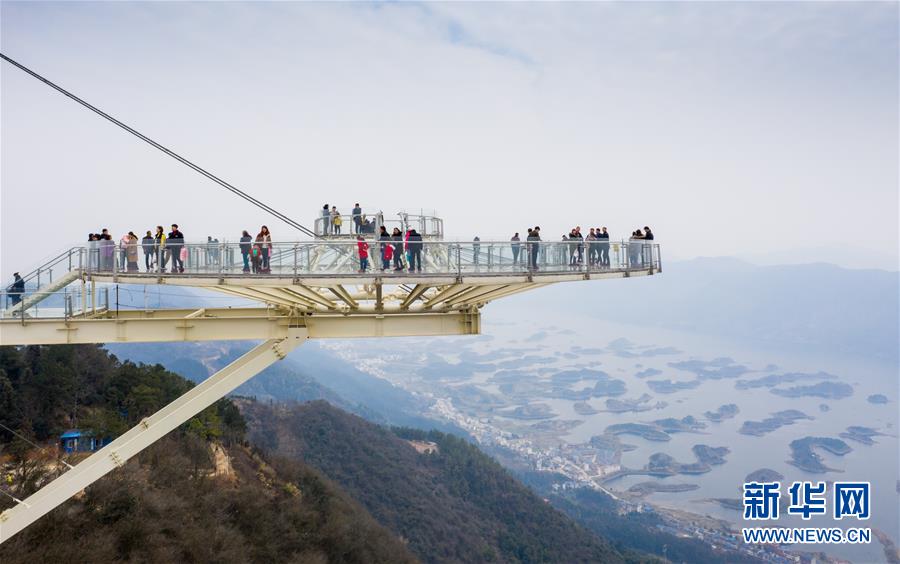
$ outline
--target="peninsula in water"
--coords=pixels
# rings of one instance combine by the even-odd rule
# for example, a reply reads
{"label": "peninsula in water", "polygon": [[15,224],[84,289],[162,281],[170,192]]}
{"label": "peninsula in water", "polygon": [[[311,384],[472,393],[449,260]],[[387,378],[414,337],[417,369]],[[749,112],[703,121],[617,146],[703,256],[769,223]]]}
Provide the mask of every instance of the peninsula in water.
{"label": "peninsula in water", "polygon": [[840,437],[858,442],[867,445],[873,445],[877,443],[872,438],[883,434],[879,432],[876,429],[862,426],[848,426],[845,433],[840,433]]}
{"label": "peninsula in water", "polygon": [[808,436],[791,442],[790,445],[792,458],[789,463],[803,470],[813,473],[823,473],[836,470],[824,465],[821,456],[814,451],[815,448],[820,448],[837,455],[843,456],[853,450],[845,442],[839,439],[824,437],[812,437]]}
{"label": "peninsula in water", "polygon": [[649,494],[658,492],[673,493],[691,491],[699,489],[699,485],[695,484],[667,484],[657,481],[639,482],[626,490],[631,494],[637,497],[643,497]]}
{"label": "peninsula in water", "polygon": [[671,440],[669,434],[652,425],[637,423],[622,423],[607,426],[604,432],[608,434],[617,435],[631,434],[642,437],[647,440],[654,441],[663,442]]}

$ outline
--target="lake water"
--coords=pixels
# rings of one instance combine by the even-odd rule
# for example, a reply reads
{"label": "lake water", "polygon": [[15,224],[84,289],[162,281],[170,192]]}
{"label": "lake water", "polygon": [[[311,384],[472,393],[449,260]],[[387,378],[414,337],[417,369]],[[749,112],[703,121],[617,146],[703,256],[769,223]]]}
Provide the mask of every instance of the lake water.
{"label": "lake water", "polygon": [[[865,359],[764,349],[733,341],[686,333],[604,322],[568,312],[555,327],[548,321],[535,322],[527,309],[485,317],[482,337],[410,340],[400,346],[394,341],[369,348],[347,347],[337,341],[324,345],[367,370],[409,390],[451,400],[457,410],[501,428],[520,427],[537,423],[503,417],[483,403],[470,410],[473,385],[484,398],[504,406],[503,414],[513,406],[534,403],[548,404],[559,419],[584,421],[561,436],[568,443],[584,443],[613,423],[648,422],[658,419],[691,415],[708,425],[700,433],[673,433],[669,442],[648,441],[633,435],[620,436],[621,441],[638,449],[623,453],[621,463],[628,468],[642,469],[653,452],[667,453],[683,464],[696,461],[691,449],[696,443],[730,448],[725,463],[702,475],[678,475],[661,479],[668,483],[696,483],[700,489],[678,493],[654,493],[645,498],[654,503],[723,519],[742,527],[741,513],[701,499],[712,498],[739,498],[746,474],[765,467],[783,474],[782,496],[792,481],[869,481],[872,485],[872,518],[863,522],[852,520],[833,521],[829,514],[806,521],[788,515],[771,524],[779,526],[842,527],[860,526],[881,529],[900,545],[897,481],[900,476],[900,449],[898,445],[898,367]],[[573,400],[543,398],[540,389],[518,400],[489,379],[504,367],[523,371],[522,382],[548,382],[554,372],[576,368],[595,368],[625,382],[628,390],[619,399],[651,395],[650,406],[664,400],[666,407],[635,413],[600,413],[586,416],[575,413]],[[775,395],[767,388],[736,390],[735,381],[791,372],[816,373],[824,370],[853,387],[853,396],[836,400],[811,397],[791,398]],[[853,450],[843,457],[819,451],[826,466],[842,471],[813,475],[788,464],[791,441],[808,436],[838,437],[850,425],[873,427],[887,435],[875,437],[876,444],[870,446],[844,439]],[[693,360],[707,361],[727,356],[752,371],[736,378],[703,380],[697,388],[668,393],[656,393],[647,384],[647,380],[691,381],[696,374],[668,366],[671,362]],[[772,412],[796,409],[815,419],[801,420],[760,437],[737,433],[744,421],[766,419]],[[874,539],[870,545],[808,545],[801,550],[821,551],[856,562],[885,562],[882,546]],[[741,408],[736,417],[714,424],[702,415],[732,402]],[[628,476],[607,484],[614,490],[624,490],[636,483],[656,479],[646,476]],[[622,338],[632,342],[631,357],[622,356],[622,346],[610,350],[609,344]],[[888,405],[869,404],[867,396],[878,393],[888,396]],[[635,374],[652,367],[661,373],[641,380]],[[573,391],[594,385],[593,380],[569,384]],[[588,400],[595,409],[605,409],[605,397]],[[781,387],[814,384],[817,380],[784,383]],[[655,347],[660,355],[641,356]],[[820,411],[820,404],[828,404],[830,411]]]}
{"label": "lake water", "polygon": [[[591,365],[625,381],[628,389],[623,397],[634,398],[646,393],[652,396],[651,405],[663,400],[669,404],[665,408],[635,413],[605,413],[585,416],[575,413],[572,400],[539,399],[551,405],[560,418],[585,421],[565,436],[570,443],[585,442],[612,423],[647,422],[656,419],[692,415],[708,425],[701,433],[674,433],[670,442],[648,441],[633,435],[621,436],[622,442],[639,447],[622,455],[622,465],[631,468],[643,468],[652,453],[663,452],[684,463],[695,461],[691,448],[697,443],[730,448],[726,463],[703,475],[678,475],[663,479],[667,483],[690,483],[700,485],[698,490],[679,493],[655,493],[645,498],[655,503],[721,518],[741,526],[741,513],[699,500],[706,498],[738,498],[746,474],[760,468],[771,468],[786,476],[781,482],[850,480],[872,482],[872,518],[866,522],[833,521],[829,515],[813,517],[810,521],[785,516],[777,521],[777,526],[867,526],[881,529],[900,545],[897,482],[900,477],[900,449],[898,445],[898,375],[896,366],[859,359],[760,350],[737,342],[663,330],[601,322],[568,315],[565,328],[536,326],[529,334],[518,323],[485,323],[484,333],[495,338],[475,348],[485,351],[504,346],[528,346],[535,354],[549,355],[578,346],[588,348],[605,347],[614,339],[625,338],[639,346],[677,347],[682,353],[639,358],[624,358],[611,354],[582,354],[576,359],[559,360],[558,367]],[[773,373],[825,371],[854,386],[853,396],[837,400],[810,397],[788,398],[773,394],[766,388],[735,390],[735,379],[704,380],[698,388],[667,394],[652,392],[645,381],[665,379],[684,381],[695,379],[695,374],[669,367],[667,363],[687,359],[710,360],[717,357],[727,357],[756,371],[738,377],[751,380]],[[791,441],[807,436],[837,437],[851,425],[871,426],[888,435],[875,437],[876,444],[871,446],[844,439],[854,450],[843,457],[820,451],[825,465],[843,471],[812,475],[789,464]],[[737,432],[745,420],[763,420],[772,412],[795,408],[815,419],[798,421],[760,437],[741,434]],[[871,545],[835,545],[808,547],[858,562],[884,562],[881,544],[873,540]],[[702,414],[728,403],[738,404],[741,413],[720,423],[708,422]],[[638,482],[655,479],[647,476],[627,476],[609,484],[614,489],[625,489]],[[890,403],[883,405],[870,404],[866,397],[877,392],[888,396]],[[663,373],[642,380],[634,375],[644,368],[656,368]],[[604,398],[592,398],[589,403],[597,409],[604,409]],[[546,336],[532,342],[528,337],[539,332]],[[781,387],[816,383],[811,381],[786,384]],[[820,412],[820,404],[829,405],[830,411]],[[776,370],[765,369],[774,363]]]}

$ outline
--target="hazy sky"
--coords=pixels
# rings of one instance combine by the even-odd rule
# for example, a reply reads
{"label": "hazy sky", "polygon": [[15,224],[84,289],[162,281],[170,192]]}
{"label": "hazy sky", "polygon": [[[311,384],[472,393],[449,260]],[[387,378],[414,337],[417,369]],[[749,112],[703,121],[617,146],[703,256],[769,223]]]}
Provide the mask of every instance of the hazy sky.
{"label": "hazy sky", "polygon": [[[392,214],[399,208],[439,210],[451,238],[506,239],[530,225],[541,224],[545,238],[556,239],[571,226],[608,225],[615,238],[646,224],[653,226],[666,258],[733,255],[788,262],[823,260],[850,266],[898,268],[898,3],[432,3],[428,4],[218,3],[2,3],[2,51],[308,226],[326,201],[348,213],[354,202]],[[115,235],[178,222],[189,239],[235,237],[266,222],[277,239],[300,239],[296,232],[3,62],[1,151],[2,277],[26,269],[104,226]]]}

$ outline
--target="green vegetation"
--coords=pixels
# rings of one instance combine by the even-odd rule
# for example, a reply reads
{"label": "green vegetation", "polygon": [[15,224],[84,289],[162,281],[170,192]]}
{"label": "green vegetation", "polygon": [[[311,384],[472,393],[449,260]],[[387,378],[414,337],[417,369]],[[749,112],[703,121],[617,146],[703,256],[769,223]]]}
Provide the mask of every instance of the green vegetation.
{"label": "green vegetation", "polygon": [[[39,443],[53,441],[67,429],[77,427],[103,437],[115,437],[164,406],[191,388],[193,384],[157,365],[137,365],[130,362],[121,363],[97,345],[62,346],[0,347],[0,423]],[[189,421],[185,427],[202,438],[231,442],[243,436],[244,422],[231,401],[221,400]],[[0,426],[0,444],[12,442],[14,436]]]}
{"label": "green vegetation", "polygon": [[[117,470],[87,488],[85,495],[68,501],[0,547],[0,562],[7,564],[38,562],[110,562],[128,560],[147,562],[412,562],[416,560],[397,537],[376,523],[362,507],[316,471],[299,462],[266,458],[243,444],[245,421],[232,401],[223,399]],[[37,442],[52,443],[61,430],[78,425],[104,436],[114,436],[189,389],[192,384],[160,367],[124,363],[95,346],[16,347],[0,347],[0,422]],[[0,459],[14,479],[7,487],[18,497],[25,497],[49,478],[45,458],[28,444],[0,427]],[[212,438],[225,455],[225,470],[215,463],[211,451]],[[6,497],[0,499],[0,511],[14,503]]]}

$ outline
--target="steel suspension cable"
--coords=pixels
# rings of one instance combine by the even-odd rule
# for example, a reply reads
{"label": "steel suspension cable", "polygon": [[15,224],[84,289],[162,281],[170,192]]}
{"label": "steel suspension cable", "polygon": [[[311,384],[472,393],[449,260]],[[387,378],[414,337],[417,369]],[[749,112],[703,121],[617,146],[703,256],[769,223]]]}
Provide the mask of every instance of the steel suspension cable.
{"label": "steel suspension cable", "polygon": [[315,232],[220,178],[129,126],[56,84],[0,52],[0,58],[16,67],[107,120],[142,140],[240,197],[267,212],[283,222],[307,235],[315,238],[319,237]]}

